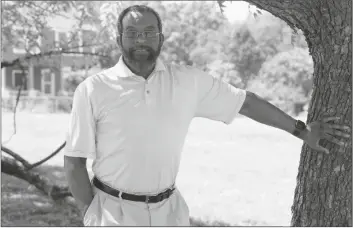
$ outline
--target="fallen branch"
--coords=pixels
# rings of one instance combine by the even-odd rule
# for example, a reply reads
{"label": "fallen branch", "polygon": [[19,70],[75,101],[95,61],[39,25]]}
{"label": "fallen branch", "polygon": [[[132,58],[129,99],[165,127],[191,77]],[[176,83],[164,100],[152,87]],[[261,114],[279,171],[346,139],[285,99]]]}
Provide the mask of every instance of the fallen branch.
{"label": "fallen branch", "polygon": [[62,199],[68,196],[72,196],[68,186],[59,186],[52,183],[45,177],[35,171],[29,171],[19,162],[12,158],[8,157],[2,156],[1,163],[1,169],[2,173],[6,173],[6,174],[14,176],[27,182],[36,187],[36,188],[44,193],[54,200]]}
{"label": "fallen branch", "polygon": [[55,151],[45,158],[33,164],[31,164],[28,162],[22,157],[21,156],[10,149],[4,146],[1,146],[1,150],[10,155],[16,160],[22,163],[23,166],[28,170],[30,170],[42,164],[47,161],[51,158],[55,156],[57,154],[65,147],[66,143],[67,142],[65,142],[61,144]]}
{"label": "fallen branch", "polygon": [[29,166],[28,169],[26,166],[27,170],[30,170],[42,164],[54,156],[58,153],[65,147],[66,143],[65,141],[63,144],[58,147],[55,151],[45,158]]}
{"label": "fallen branch", "polygon": [[13,157],[14,158],[18,161],[21,162],[24,167],[27,168],[31,167],[31,164],[28,162],[22,157],[16,153],[12,151],[13,150],[7,148],[3,146],[1,146],[1,150],[6,153]]}

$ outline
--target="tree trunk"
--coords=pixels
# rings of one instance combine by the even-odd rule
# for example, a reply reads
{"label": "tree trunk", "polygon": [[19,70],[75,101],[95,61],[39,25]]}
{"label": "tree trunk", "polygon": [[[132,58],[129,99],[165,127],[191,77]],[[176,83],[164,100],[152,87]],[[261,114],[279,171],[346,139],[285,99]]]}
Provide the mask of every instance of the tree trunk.
{"label": "tree trunk", "polygon": [[[300,28],[305,35],[309,50],[314,62],[313,91],[307,121],[309,123],[320,119],[326,116],[337,116],[342,118],[339,122],[351,126],[352,108],[351,92],[352,88],[352,55],[351,42],[352,4],[350,0],[249,0],[246,1],[262,9],[263,9],[284,20],[292,27]],[[348,145],[343,149],[344,153],[339,152],[340,148],[324,140],[320,144],[331,150],[329,155],[312,150],[305,144],[303,145],[300,158],[299,170],[292,209],[292,226],[352,226],[352,144],[350,139]]]}

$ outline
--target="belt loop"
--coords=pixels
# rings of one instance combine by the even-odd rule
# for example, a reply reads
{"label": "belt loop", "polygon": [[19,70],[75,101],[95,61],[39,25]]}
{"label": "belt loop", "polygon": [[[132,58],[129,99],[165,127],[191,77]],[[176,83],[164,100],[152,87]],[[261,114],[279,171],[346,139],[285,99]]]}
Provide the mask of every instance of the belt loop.
{"label": "belt loop", "polygon": [[120,191],[119,190],[119,195],[118,196],[121,200],[122,198],[122,193],[124,192]]}

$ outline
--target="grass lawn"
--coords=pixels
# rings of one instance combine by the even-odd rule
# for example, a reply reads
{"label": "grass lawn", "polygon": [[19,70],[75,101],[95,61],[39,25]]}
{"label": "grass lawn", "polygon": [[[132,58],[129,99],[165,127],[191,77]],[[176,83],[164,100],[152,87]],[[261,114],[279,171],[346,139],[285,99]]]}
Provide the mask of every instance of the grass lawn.
{"label": "grass lawn", "polygon": [[[290,208],[292,204],[301,147],[302,143],[297,139],[279,130],[259,124],[247,118],[239,117],[229,126],[216,122],[203,119],[195,119],[190,127],[183,153],[177,184],[188,204],[194,225],[211,224],[215,221],[223,221],[224,224],[218,222],[212,225],[245,225],[286,226],[290,225],[291,212]],[[81,225],[77,211],[74,206],[51,202],[24,182],[2,174],[2,226],[77,226]],[[68,118],[68,114],[55,114],[20,112],[17,116],[17,134],[5,145],[33,163],[48,155],[62,143],[64,139]],[[43,167],[46,172],[56,176],[55,181],[65,181],[62,173],[63,159],[63,152],[60,153],[46,163],[47,167]],[[2,117],[2,142],[7,141],[13,130],[12,114],[3,112]]]}

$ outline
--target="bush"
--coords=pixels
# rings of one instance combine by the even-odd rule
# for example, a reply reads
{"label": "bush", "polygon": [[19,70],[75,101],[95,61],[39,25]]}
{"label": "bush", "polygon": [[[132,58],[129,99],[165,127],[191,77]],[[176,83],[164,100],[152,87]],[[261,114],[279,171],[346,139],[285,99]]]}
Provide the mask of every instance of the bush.
{"label": "bush", "polygon": [[71,74],[67,76],[64,80],[64,91],[70,92],[74,92],[77,87],[81,82],[85,80],[85,76],[81,74],[75,73],[77,74]]}
{"label": "bush", "polygon": [[309,102],[312,84],[313,64],[311,56],[309,54],[307,49],[299,48],[295,48],[289,51],[279,53],[262,65],[259,76],[249,81],[248,90],[256,93],[268,100],[273,102],[277,106],[285,111],[297,114],[302,111],[305,104]]}
{"label": "bush", "polygon": [[64,99],[66,98],[60,98],[58,102],[58,105],[57,110],[60,111],[68,113],[70,113],[72,108],[72,99],[70,98]]}
{"label": "bush", "polygon": [[70,92],[62,90],[58,92],[58,94],[60,97],[57,103],[57,110],[60,111],[68,113],[71,112],[73,99],[73,92]]}

